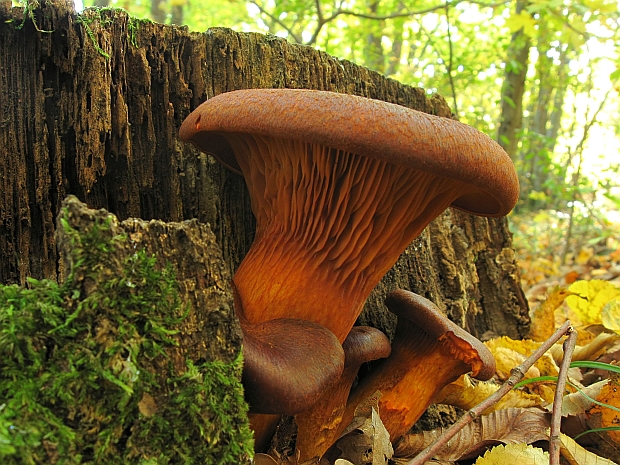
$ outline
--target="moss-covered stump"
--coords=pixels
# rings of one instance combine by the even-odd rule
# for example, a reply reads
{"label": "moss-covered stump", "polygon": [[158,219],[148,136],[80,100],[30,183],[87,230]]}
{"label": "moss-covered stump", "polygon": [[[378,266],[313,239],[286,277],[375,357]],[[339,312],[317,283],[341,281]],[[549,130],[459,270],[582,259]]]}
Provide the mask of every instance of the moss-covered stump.
{"label": "moss-covered stump", "polygon": [[135,220],[120,221],[104,210],[90,210],[74,198],[66,200],[58,219],[58,241],[67,276],[63,283],[30,280],[28,288],[0,285],[0,464],[184,464],[247,463],[253,447],[240,380],[241,372],[240,334],[230,302],[229,275],[209,227],[193,221],[178,223],[147,222]]}

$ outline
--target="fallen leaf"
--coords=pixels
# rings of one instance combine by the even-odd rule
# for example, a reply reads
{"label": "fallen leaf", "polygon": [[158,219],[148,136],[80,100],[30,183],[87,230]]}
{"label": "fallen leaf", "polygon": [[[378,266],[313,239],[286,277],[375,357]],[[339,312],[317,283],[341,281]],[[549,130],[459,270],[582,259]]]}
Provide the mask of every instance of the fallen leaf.
{"label": "fallen leaf", "polygon": [[340,458],[351,462],[355,464],[385,465],[389,459],[393,456],[393,449],[390,440],[389,434],[385,428],[374,406],[369,415],[364,422],[338,440],[336,444],[337,448],[342,451]]}
{"label": "fallen leaf", "polygon": [[[468,410],[480,403],[496,391],[500,386],[491,381],[472,383],[468,375],[464,375],[456,381],[446,386],[434,399],[432,403],[438,403],[455,406],[463,410]],[[539,395],[526,392],[522,390],[511,390],[495,404],[483,413],[488,414],[496,410],[511,408],[525,408],[545,405],[546,401]]]}
{"label": "fallen leaf", "polygon": [[[607,351],[619,338],[618,334],[601,332],[593,340],[582,346],[577,346],[574,351],[572,358],[573,361],[596,360],[601,355]],[[560,363],[564,355],[562,344],[556,344],[549,350],[557,365]]]}
{"label": "fallen leaf", "polygon": [[550,292],[547,297],[531,314],[531,324],[529,338],[538,342],[542,342],[548,339],[556,330],[555,317],[555,312],[562,304],[567,297],[574,294],[566,289],[559,287],[555,287]]}
{"label": "fallen leaf", "polygon": [[603,307],[602,312],[602,323],[604,327],[614,332],[620,334],[620,299],[615,299],[610,301]]}
{"label": "fallen leaf", "polygon": [[541,449],[522,443],[518,444],[509,444],[505,446],[497,446],[485,453],[484,456],[477,459],[474,465],[504,465],[512,463],[516,463],[530,465],[549,465],[549,454]]}
{"label": "fallen leaf", "polygon": [[[599,402],[620,409],[620,375],[614,373],[610,378],[608,383],[602,387],[600,394],[595,398]],[[604,405],[595,405],[589,412],[591,415],[600,414],[600,427],[616,427],[620,426],[620,411],[608,407]],[[620,443],[620,431],[612,431],[607,432],[609,438],[617,443]]]}
{"label": "fallen leaf", "polygon": [[562,457],[568,461],[572,465],[617,465],[616,463],[608,459],[599,456],[593,453],[588,451],[575,442],[573,439],[566,435],[561,433],[560,436],[561,443],[560,445]]}
{"label": "fallen leaf", "polygon": [[579,322],[573,322],[579,326],[585,326],[595,324],[600,324],[602,321],[602,310],[605,305],[612,300],[620,298],[620,289],[607,281],[599,280],[593,280],[587,281],[581,280],[574,283],[569,286],[568,290],[576,294],[566,297],[566,302],[573,312],[579,318]]}
{"label": "fallen leaf", "polygon": [[[439,460],[452,461],[475,457],[488,446],[494,444],[506,444],[529,443],[547,439],[550,418],[549,414],[539,409],[525,409],[511,408],[496,411],[480,417],[466,426],[437,453],[434,458]],[[429,445],[435,442],[443,433],[443,428],[420,433],[405,435],[395,446],[395,457],[413,457]]]}
{"label": "fallen leaf", "polygon": [[[574,416],[582,414],[592,408],[595,404],[591,399],[596,399],[600,394],[603,387],[610,381],[606,379],[585,387],[580,389],[582,390],[564,396],[562,404],[562,416]],[[551,405],[549,405],[549,409],[551,409]]]}

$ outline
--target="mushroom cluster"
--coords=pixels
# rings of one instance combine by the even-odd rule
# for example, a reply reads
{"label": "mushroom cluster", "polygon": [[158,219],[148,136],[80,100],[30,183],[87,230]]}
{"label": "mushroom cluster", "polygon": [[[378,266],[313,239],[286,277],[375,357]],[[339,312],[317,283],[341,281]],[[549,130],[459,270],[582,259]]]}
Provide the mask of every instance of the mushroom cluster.
{"label": "mushroom cluster", "polygon": [[234,276],[235,306],[245,338],[244,380],[251,412],[258,414],[300,414],[300,419],[330,390],[342,391],[341,384],[349,383],[343,398],[349,393],[351,373],[363,361],[388,355],[376,338],[373,349],[342,349],[372,289],[426,225],[450,206],[481,216],[503,216],[513,208],[518,196],[518,182],[512,162],[499,145],[475,129],[447,118],[437,117],[389,103],[356,96],[322,91],[283,89],[251,89],[225,93],[209,99],[187,117],[179,135],[245,178],[257,224],[255,240]]}

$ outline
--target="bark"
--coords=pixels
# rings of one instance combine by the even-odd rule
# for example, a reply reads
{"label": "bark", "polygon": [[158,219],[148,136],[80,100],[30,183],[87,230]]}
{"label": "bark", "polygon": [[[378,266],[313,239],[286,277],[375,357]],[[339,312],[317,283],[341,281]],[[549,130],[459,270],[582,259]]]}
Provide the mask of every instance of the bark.
{"label": "bark", "polygon": [[[295,45],[274,37],[215,28],[203,34],[189,32],[185,29],[132,19],[124,11],[108,10],[75,15],[67,4],[44,2],[25,23],[22,9],[0,10],[0,79],[3,95],[0,110],[0,283],[26,283],[26,277],[61,279],[64,274],[57,258],[54,221],[63,198],[72,193],[92,208],[105,208],[122,219],[131,217],[175,221],[194,218],[211,226],[227,267],[234,271],[252,242],[255,225],[243,179],[225,170],[211,158],[178,141],[177,131],[184,118],[205,99],[226,91],[243,88],[276,87],[322,89],[380,99],[441,116],[451,117],[446,101],[437,96],[427,98],[423,89],[407,87],[353,63],[336,59],[309,47]],[[361,319],[390,332],[394,322],[381,303],[386,292],[397,287],[413,290],[433,300],[454,319],[480,338],[502,334],[521,339],[528,331],[527,305],[523,297],[506,220],[478,218],[450,210],[440,217],[412,244],[372,294]]]}

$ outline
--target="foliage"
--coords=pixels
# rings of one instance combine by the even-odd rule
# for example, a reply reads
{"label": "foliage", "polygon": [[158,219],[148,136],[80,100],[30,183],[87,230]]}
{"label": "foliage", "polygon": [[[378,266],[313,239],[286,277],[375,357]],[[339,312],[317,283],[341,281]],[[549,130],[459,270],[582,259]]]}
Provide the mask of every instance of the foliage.
{"label": "foliage", "polygon": [[[98,222],[83,236],[71,229],[64,217],[60,223],[71,239],[74,263],[72,276],[61,286],[51,281],[28,280],[28,288],[0,285],[0,405],[0,460],[3,464],[140,463],[238,463],[248,458],[252,448],[251,434],[247,427],[247,408],[240,383],[242,361],[240,357],[234,364],[188,360],[186,373],[175,373],[165,350],[174,346],[175,327],[188,313],[178,296],[174,274],[170,267],[158,267],[154,258],[138,250],[124,262],[121,275],[106,276],[99,272],[111,259],[115,244],[125,238],[105,234],[110,224]],[[95,289],[86,294],[85,287]]]}
{"label": "foliage", "polygon": [[[499,139],[505,119],[512,116],[503,114],[501,102],[508,102],[519,111],[517,133],[502,138],[514,139],[515,152],[511,154],[518,170],[522,193],[517,209],[520,213],[555,210],[580,223],[584,208],[604,222],[613,205],[609,198],[618,196],[620,165],[609,155],[620,149],[617,117],[612,109],[618,105],[617,87],[620,76],[618,42],[620,14],[615,0],[565,0],[507,1],[489,4],[460,0],[442,2],[430,0],[311,1],[307,0],[225,0],[190,2],[183,0],[153,0],[146,2],[135,0],[85,0],[86,6],[103,5],[126,8],[132,15],[187,25],[192,30],[203,31],[212,26],[226,26],[242,31],[257,30],[316,47],[338,57],[349,59],[409,85],[424,87],[429,94],[437,92],[447,98],[457,116],[463,121]],[[526,69],[522,101],[513,101],[507,93],[508,75],[518,69]],[[579,238],[587,228],[570,222],[567,233]],[[517,56],[514,49],[526,45],[528,53]]]}

